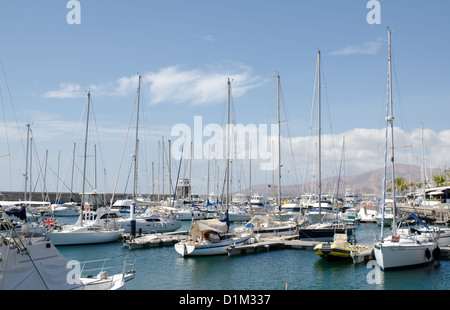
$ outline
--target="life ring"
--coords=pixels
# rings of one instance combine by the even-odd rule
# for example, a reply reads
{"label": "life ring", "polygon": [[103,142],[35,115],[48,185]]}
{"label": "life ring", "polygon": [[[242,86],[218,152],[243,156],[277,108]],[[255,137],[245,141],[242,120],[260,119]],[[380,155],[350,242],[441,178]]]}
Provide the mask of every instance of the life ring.
{"label": "life ring", "polygon": [[85,204],[84,209],[86,211],[90,211],[90,208],[89,204]]}
{"label": "life ring", "polygon": [[367,203],[364,202],[363,204],[362,202],[362,206],[365,207],[367,206]]}
{"label": "life ring", "polygon": [[371,207],[372,205],[372,203],[370,201],[368,204],[368,207]]}

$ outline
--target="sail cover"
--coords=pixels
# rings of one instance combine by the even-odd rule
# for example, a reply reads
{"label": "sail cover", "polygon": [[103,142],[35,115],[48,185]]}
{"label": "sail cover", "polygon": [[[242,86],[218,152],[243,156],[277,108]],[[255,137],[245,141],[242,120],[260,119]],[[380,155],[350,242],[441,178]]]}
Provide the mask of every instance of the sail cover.
{"label": "sail cover", "polygon": [[227,232],[227,224],[216,219],[211,219],[207,220],[203,220],[195,221],[190,230],[192,236],[196,238],[201,236],[203,232],[212,231],[219,233],[223,233]]}

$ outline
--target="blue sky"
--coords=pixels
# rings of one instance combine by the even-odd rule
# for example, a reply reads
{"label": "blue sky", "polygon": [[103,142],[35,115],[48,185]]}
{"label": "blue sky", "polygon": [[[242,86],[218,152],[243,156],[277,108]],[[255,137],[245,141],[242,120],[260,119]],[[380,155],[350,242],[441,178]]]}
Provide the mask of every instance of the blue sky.
{"label": "blue sky", "polygon": [[[149,191],[151,162],[157,162],[158,140],[170,138],[171,128],[178,123],[193,126],[194,116],[203,116],[203,123],[223,123],[226,118],[226,78],[233,78],[233,120],[243,124],[268,124],[276,120],[276,72],[281,76],[283,110],[287,111],[281,132],[285,140],[282,149],[284,185],[303,181],[308,162],[305,157],[317,58],[317,49],[321,50],[325,77],[323,93],[325,104],[324,119],[331,119],[332,129],[324,132],[335,135],[333,154],[340,152],[342,137],[346,137],[346,175],[355,174],[383,166],[382,147],[387,76],[387,25],[393,30],[394,79],[394,112],[400,137],[398,144],[411,146],[399,149],[398,162],[417,164],[421,149],[420,123],[424,125],[428,166],[443,168],[449,166],[447,155],[449,151],[448,109],[450,98],[448,71],[450,67],[448,34],[450,3],[446,1],[381,1],[381,24],[367,24],[367,1],[201,1],[91,1],[81,0],[81,23],[72,25],[65,20],[69,11],[66,0],[20,1],[0,3],[0,58],[3,64],[0,87],[3,112],[2,144],[10,156],[0,158],[4,176],[0,181],[1,189],[23,190],[25,124],[30,122],[36,145],[36,156],[43,166],[45,151],[49,149],[48,168],[56,171],[60,156],[60,180],[69,184],[73,143],[83,144],[86,91],[91,91],[95,117],[90,140],[99,146],[98,171],[103,170],[99,190],[113,190],[137,87],[137,72],[143,75],[142,99],[142,141],[146,143],[142,150],[141,191]],[[196,192],[205,192],[205,161],[193,161],[193,180]],[[126,150],[116,191],[124,192],[132,150]],[[271,173],[255,169],[252,184],[271,183]],[[54,176],[46,182],[50,190],[63,189]],[[242,167],[236,174],[244,188],[249,179]],[[81,183],[79,175],[75,183],[78,191]],[[77,162],[82,154],[81,146],[77,153]],[[89,164],[92,179],[92,158]],[[287,141],[291,137],[292,151]],[[34,171],[36,181],[40,171]]]}

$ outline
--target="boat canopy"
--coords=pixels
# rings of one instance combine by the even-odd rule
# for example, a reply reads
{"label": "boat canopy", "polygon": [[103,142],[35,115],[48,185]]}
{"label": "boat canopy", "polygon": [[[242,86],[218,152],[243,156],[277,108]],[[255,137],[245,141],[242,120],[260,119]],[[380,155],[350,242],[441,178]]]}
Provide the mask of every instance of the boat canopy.
{"label": "boat canopy", "polygon": [[191,226],[190,232],[192,236],[196,238],[202,236],[202,233],[209,231],[220,233],[226,233],[227,231],[227,224],[216,219],[209,219],[207,220],[199,220],[194,222]]}
{"label": "boat canopy", "polygon": [[399,219],[398,224],[399,227],[401,223],[409,218],[412,218],[417,221],[422,225],[428,229],[430,229],[422,220],[413,213],[410,214]]}

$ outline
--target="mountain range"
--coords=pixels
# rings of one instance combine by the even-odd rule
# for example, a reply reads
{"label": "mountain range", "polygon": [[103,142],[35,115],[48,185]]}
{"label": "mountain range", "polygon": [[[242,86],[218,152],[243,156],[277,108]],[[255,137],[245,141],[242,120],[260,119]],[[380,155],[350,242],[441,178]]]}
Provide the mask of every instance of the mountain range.
{"label": "mountain range", "polygon": [[[340,183],[339,195],[343,195],[348,188],[351,192],[361,195],[381,195],[384,170],[384,168],[379,168],[367,172],[352,176],[345,176],[344,184]],[[403,177],[407,185],[412,182],[417,183],[421,182],[421,170],[420,166],[415,165],[395,164],[395,178]],[[317,182],[311,182],[307,183],[301,184],[282,185],[282,196],[296,197],[304,193],[317,193]],[[322,194],[331,194],[337,187],[339,176],[327,178],[322,180]],[[274,192],[275,197],[278,191],[266,184],[252,185],[252,193],[257,193],[270,196]],[[430,181],[434,175],[443,174],[442,169],[434,168],[429,168],[426,174]],[[387,186],[391,186],[391,166],[387,167]],[[435,186],[432,182],[430,185]]]}

